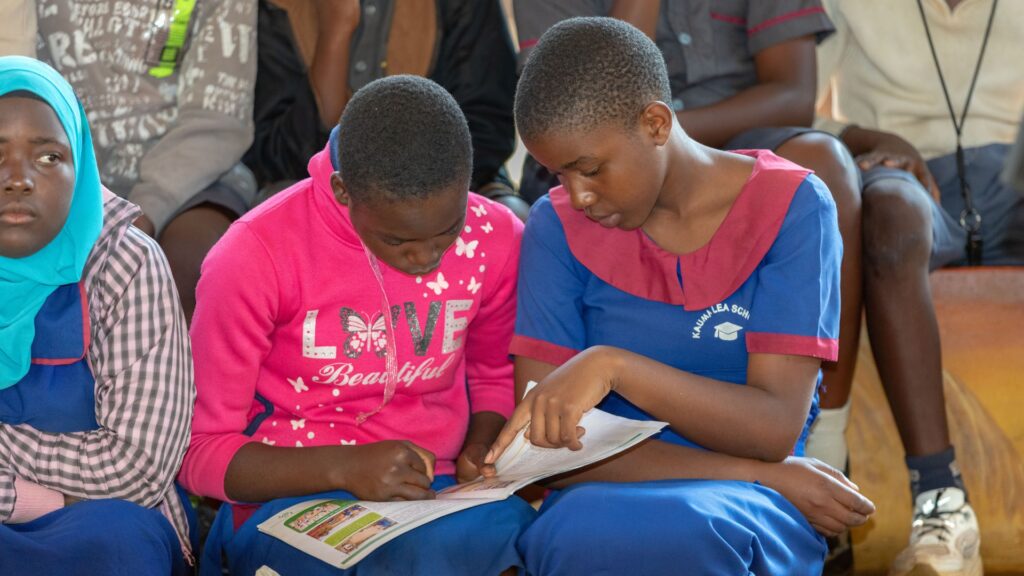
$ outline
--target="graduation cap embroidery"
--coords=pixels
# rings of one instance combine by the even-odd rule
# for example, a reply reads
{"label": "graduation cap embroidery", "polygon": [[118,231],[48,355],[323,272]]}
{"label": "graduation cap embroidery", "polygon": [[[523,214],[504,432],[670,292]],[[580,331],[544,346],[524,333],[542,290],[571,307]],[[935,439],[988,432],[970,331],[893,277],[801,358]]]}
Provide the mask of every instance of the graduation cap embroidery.
{"label": "graduation cap embroidery", "polygon": [[737,339],[739,331],[744,327],[728,322],[724,322],[714,327],[715,331],[714,337],[724,341],[733,341]]}

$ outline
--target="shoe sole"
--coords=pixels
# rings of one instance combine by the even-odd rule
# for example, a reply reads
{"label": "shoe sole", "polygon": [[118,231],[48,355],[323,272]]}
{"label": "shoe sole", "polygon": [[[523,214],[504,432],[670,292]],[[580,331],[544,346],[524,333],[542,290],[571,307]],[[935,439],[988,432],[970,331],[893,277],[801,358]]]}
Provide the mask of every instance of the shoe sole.
{"label": "shoe sole", "polygon": [[[916,566],[908,572],[899,574],[899,576],[983,576],[982,562],[978,561],[972,562],[961,571],[943,573],[936,570],[932,566],[920,565]],[[897,573],[890,572],[890,576],[893,576]]]}

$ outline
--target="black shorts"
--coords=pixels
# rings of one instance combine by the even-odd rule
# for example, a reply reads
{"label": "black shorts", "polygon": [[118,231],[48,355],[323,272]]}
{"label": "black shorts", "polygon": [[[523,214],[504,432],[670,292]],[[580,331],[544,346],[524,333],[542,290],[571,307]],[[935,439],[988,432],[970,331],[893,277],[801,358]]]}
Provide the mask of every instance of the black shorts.
{"label": "black shorts", "polygon": [[795,137],[810,133],[819,133],[831,136],[831,134],[813,128],[789,126],[791,127],[765,127],[748,130],[736,136],[722,147],[726,150],[762,149],[775,151],[786,142]]}

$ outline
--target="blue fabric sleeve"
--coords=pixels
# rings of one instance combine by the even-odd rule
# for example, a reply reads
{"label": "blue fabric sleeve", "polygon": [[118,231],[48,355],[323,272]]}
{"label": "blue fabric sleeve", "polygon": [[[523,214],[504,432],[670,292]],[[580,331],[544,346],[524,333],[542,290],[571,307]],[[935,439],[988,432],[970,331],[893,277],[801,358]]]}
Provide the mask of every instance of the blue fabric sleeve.
{"label": "blue fabric sleeve", "polygon": [[558,365],[566,361],[586,346],[586,333],[583,315],[583,293],[590,273],[571,254],[562,225],[547,196],[536,203],[531,212],[523,238],[518,286],[518,304],[515,331],[510,353]]}
{"label": "blue fabric sleeve", "polygon": [[796,191],[776,239],[757,271],[757,286],[752,305],[750,326],[746,337],[748,352],[812,356],[831,361],[836,359],[838,351],[838,332],[840,308],[840,268],[842,257],[842,243],[838,228],[836,208],[829,191],[818,177],[810,174]]}

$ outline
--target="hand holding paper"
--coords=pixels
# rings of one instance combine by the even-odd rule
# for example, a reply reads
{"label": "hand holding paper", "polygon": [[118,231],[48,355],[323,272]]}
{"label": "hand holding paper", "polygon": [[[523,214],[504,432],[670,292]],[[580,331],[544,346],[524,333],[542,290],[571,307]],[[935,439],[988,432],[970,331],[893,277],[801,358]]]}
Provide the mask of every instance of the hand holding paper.
{"label": "hand holding paper", "polygon": [[[377,502],[334,499],[314,499],[292,506],[260,524],[259,529],[337,567],[348,568],[388,541],[410,530],[440,517],[472,507],[508,498],[517,490],[538,480],[579,468],[609,457],[644,441],[665,426],[664,422],[631,420],[593,409],[584,413],[579,423],[589,431],[577,451],[538,447],[527,439],[521,428],[512,438],[494,464],[496,474],[451,486],[437,493],[435,500]],[[401,458],[416,470],[423,465],[414,449]],[[419,484],[425,480],[425,473],[420,473]]]}
{"label": "hand holding paper", "polygon": [[361,498],[378,501],[407,500],[421,500],[434,498],[434,494],[430,487],[433,480],[434,455],[411,442],[389,440],[359,446],[359,455],[347,469],[345,485],[353,486],[352,492]]}

